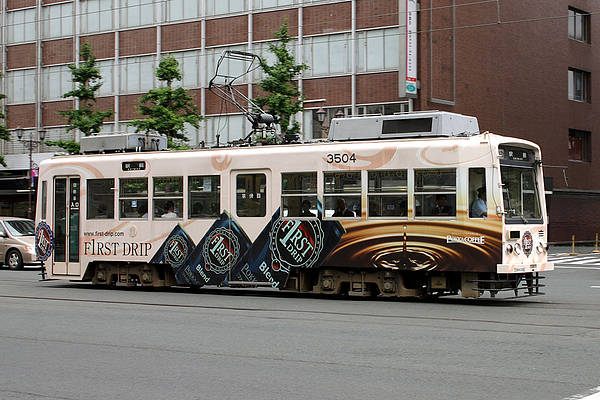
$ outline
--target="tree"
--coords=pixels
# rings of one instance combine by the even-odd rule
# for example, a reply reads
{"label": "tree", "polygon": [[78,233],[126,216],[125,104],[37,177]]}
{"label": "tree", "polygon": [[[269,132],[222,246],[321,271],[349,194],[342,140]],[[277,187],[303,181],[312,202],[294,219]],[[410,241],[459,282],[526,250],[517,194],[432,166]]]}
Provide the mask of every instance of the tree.
{"label": "tree", "polygon": [[143,132],[147,133],[154,132],[167,136],[169,148],[183,148],[176,144],[188,141],[184,133],[185,122],[197,128],[203,118],[199,113],[197,108],[188,92],[181,87],[172,87],[175,80],[181,81],[182,77],[178,61],[168,55],[161,60],[155,72],[156,77],[165,85],[151,90],[140,98],[139,113],[147,117],[143,119],[138,119],[128,123],[136,128],[136,132]]}
{"label": "tree", "polygon": [[290,120],[293,115],[303,110],[302,104],[303,98],[294,79],[298,77],[302,71],[310,68],[305,64],[296,64],[295,58],[288,49],[287,45],[292,39],[288,34],[287,21],[284,21],[279,30],[273,33],[279,40],[275,43],[270,43],[268,46],[270,52],[275,55],[276,59],[273,65],[269,65],[265,60],[261,60],[261,66],[266,76],[258,85],[268,94],[262,97],[258,97],[253,100],[261,107],[267,107],[267,111],[273,114],[279,121],[282,134],[294,135],[300,133],[300,128],[299,123],[295,120],[290,127]]}
{"label": "tree", "polygon": [[[4,140],[6,141],[10,140],[10,133],[5,124],[0,124],[0,140]],[[0,165],[1,165],[5,167],[8,165],[6,163],[3,155],[0,155]],[[5,115],[0,108],[0,119],[6,120],[5,119]],[[6,98],[6,95],[2,94],[0,94],[0,100]],[[2,77],[1,73],[0,77]]]}
{"label": "tree", "polygon": [[[94,105],[96,101],[96,92],[102,85],[101,81],[102,77],[99,70],[96,66],[96,60],[89,44],[83,43],[80,48],[80,55],[81,61],[78,68],[75,64],[67,65],[71,71],[73,83],[77,84],[76,88],[64,94],[64,98],[74,97],[79,100],[79,108],[63,111],[59,111],[59,114],[66,118],[68,123],[67,132],[77,129],[85,136],[100,132],[102,126],[103,120],[112,116],[114,111],[108,111],[100,112],[94,110]],[[70,154],[79,153],[79,143],[72,141],[58,140],[60,141],[48,141],[44,143],[51,146],[57,146],[67,150]]]}

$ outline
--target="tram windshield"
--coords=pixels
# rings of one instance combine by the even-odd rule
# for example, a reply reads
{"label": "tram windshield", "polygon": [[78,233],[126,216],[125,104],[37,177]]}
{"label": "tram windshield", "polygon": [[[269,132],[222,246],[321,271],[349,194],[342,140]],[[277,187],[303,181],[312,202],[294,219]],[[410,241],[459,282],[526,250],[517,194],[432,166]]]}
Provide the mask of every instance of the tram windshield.
{"label": "tram windshield", "polygon": [[539,223],[542,218],[536,174],[534,167],[523,167],[501,166],[501,174],[503,186],[503,200],[507,223]]}

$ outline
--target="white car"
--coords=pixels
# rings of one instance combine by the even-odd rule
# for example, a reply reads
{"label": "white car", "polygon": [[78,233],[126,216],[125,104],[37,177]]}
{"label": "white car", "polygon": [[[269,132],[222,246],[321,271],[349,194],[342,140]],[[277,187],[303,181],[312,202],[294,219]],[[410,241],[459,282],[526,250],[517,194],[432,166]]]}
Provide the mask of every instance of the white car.
{"label": "white car", "polygon": [[0,217],[0,264],[4,263],[11,269],[22,269],[24,265],[39,265],[35,250],[35,225],[33,220],[15,217]]}

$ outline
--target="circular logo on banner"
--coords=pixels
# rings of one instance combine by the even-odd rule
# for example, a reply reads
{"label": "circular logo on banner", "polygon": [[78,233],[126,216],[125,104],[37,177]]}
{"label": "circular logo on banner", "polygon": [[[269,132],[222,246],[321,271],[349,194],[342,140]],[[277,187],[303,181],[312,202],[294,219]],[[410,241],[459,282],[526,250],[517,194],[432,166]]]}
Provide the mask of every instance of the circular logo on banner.
{"label": "circular logo on banner", "polygon": [[238,240],[234,233],[229,229],[221,227],[214,230],[205,241],[203,247],[203,254],[206,270],[211,271],[217,274],[221,274],[225,273],[236,263],[239,256],[240,245]]}
{"label": "circular logo on banner", "polygon": [[35,241],[35,246],[36,254],[39,260],[43,261],[47,260],[50,256],[52,252],[54,245],[54,240],[52,231],[50,227],[44,222],[40,222],[36,228]]}
{"label": "circular logo on banner", "polygon": [[171,237],[165,245],[163,252],[166,262],[170,264],[173,268],[177,268],[181,266],[185,260],[188,254],[189,250],[188,245],[183,236],[178,234]]}
{"label": "circular logo on banner", "polygon": [[523,235],[522,238],[522,248],[525,255],[528,256],[531,254],[533,247],[533,238],[530,232],[526,231]]}
{"label": "circular logo on banner", "polygon": [[270,245],[273,261],[273,270],[277,270],[281,269],[288,272],[291,267],[300,268],[311,268],[318,259],[323,247],[323,233],[319,220],[289,220],[279,219],[274,224],[271,232]]}

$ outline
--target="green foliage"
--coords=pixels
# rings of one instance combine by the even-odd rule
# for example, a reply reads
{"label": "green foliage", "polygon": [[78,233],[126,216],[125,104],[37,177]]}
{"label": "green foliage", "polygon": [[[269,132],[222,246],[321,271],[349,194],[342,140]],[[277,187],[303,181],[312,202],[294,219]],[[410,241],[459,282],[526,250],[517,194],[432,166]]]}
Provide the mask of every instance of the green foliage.
{"label": "green foliage", "polygon": [[203,118],[199,113],[197,108],[188,92],[181,87],[173,88],[173,81],[183,79],[180,71],[178,62],[171,55],[162,59],[155,73],[158,79],[166,84],[166,86],[151,90],[140,99],[139,112],[147,118],[137,119],[128,124],[136,128],[136,132],[155,132],[167,136],[169,148],[180,149],[182,145],[177,145],[177,141],[184,142],[188,140],[184,133],[184,124],[187,123],[197,128],[199,127],[199,123]]}
{"label": "green foliage", "polygon": [[[77,68],[74,64],[68,66],[71,71],[73,82],[77,85],[76,88],[64,94],[63,98],[76,97],[79,101],[79,108],[65,111],[59,111],[59,114],[66,118],[68,122],[67,132],[77,129],[86,136],[95,133],[100,133],[103,120],[112,116],[114,111],[108,111],[100,112],[94,110],[94,105],[96,101],[96,91],[103,85],[100,81],[102,77],[96,65],[96,60],[92,53],[91,48],[87,43],[83,43],[80,48],[80,56],[82,60]],[[62,141],[53,142],[57,146],[61,147],[73,154],[72,150],[75,148],[75,142]],[[64,147],[58,143],[64,144],[68,147]]]}
{"label": "green foliage", "polygon": [[290,117],[303,110],[302,103],[303,98],[294,79],[298,77],[302,71],[308,69],[307,64],[296,64],[295,57],[290,52],[286,45],[292,39],[288,34],[287,21],[284,21],[279,30],[273,34],[279,39],[278,42],[269,44],[269,51],[276,56],[276,60],[272,66],[263,60],[260,65],[266,76],[264,80],[258,84],[268,94],[254,99],[257,104],[262,107],[266,107],[268,111],[278,118],[282,134],[298,134],[300,130],[299,123],[295,121],[290,128]]}
{"label": "green foliage", "polygon": [[80,146],[78,142],[74,141],[59,140],[57,141],[44,141],[44,144],[48,146],[56,146],[65,149],[68,153],[69,154],[78,154],[80,150]]}

